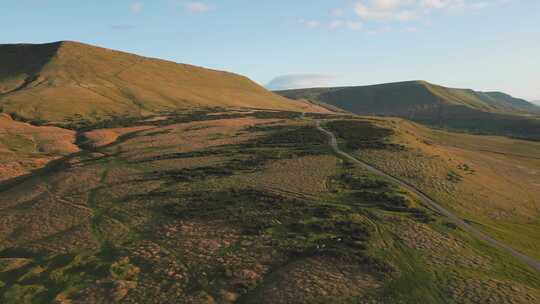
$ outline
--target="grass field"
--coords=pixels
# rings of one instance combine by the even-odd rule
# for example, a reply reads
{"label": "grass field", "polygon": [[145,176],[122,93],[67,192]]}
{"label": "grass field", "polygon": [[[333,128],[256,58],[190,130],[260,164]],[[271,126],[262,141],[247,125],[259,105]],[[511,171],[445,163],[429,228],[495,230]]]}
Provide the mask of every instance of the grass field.
{"label": "grass field", "polygon": [[497,137],[471,135],[432,130],[401,120],[380,120],[389,122],[393,127],[394,132],[388,139],[387,145],[405,147],[401,149],[360,149],[356,155],[360,158],[395,176],[399,177],[411,183],[481,229],[535,258],[540,258],[540,240],[538,236],[540,213],[540,161],[537,157],[540,153],[540,143]]}
{"label": "grass field", "polygon": [[41,168],[49,162],[53,160],[78,151],[79,149],[75,144],[75,132],[68,130],[52,127],[38,127],[12,120],[10,116],[5,114],[0,114],[0,183],[9,179],[22,175],[29,174],[32,170]]}
{"label": "grass field", "polygon": [[[120,123],[111,129],[83,130],[78,133],[84,151],[65,157],[59,164],[1,192],[0,200],[0,302],[5,303],[142,303],[165,303],[171,300],[192,303],[495,303],[533,303],[540,300],[540,282],[538,275],[516,260],[477,240],[421,204],[415,196],[385,180],[354,167],[333,155],[327,141],[310,120],[288,112],[229,112],[221,110],[189,117],[181,113]],[[354,134],[342,133],[349,145],[363,150],[360,155],[380,164],[378,156],[399,164],[403,154],[413,149],[443,145],[418,141],[414,133],[401,136],[401,123],[382,119],[363,119]],[[444,135],[421,129],[432,142]],[[530,149],[525,143],[512,153],[523,153]],[[483,169],[470,161],[468,171]],[[518,231],[518,226],[506,226],[504,231]],[[515,219],[521,222],[523,214],[516,211]],[[492,150],[500,139],[494,138],[490,143]],[[456,212],[467,213],[464,203]],[[494,227],[505,227],[493,218]],[[472,138],[469,145],[477,144],[479,140]]]}

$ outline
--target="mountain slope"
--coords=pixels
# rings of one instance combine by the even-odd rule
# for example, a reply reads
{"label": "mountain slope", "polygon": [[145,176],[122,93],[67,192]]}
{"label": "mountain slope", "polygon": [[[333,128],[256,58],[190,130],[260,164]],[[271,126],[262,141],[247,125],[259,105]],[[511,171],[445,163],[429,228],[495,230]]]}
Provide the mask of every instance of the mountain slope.
{"label": "mountain slope", "polygon": [[514,98],[506,94],[497,92],[477,92],[472,90],[447,88],[422,81],[411,81],[368,86],[306,89],[280,91],[276,93],[289,98],[298,99],[306,99],[329,104],[358,114],[369,115],[396,116],[439,127],[472,131],[482,133],[492,133],[536,139],[540,139],[540,120],[534,117],[540,112],[540,107],[521,99]]}
{"label": "mountain slope", "polygon": [[33,126],[29,124],[12,120],[11,116],[4,114],[0,114],[0,184],[4,181],[19,176],[29,174],[31,171],[44,166],[49,162],[80,150],[74,143],[76,139],[76,135],[74,131],[48,126]]}
{"label": "mountain slope", "polygon": [[535,104],[522,99],[516,98],[504,93],[500,92],[476,92],[481,96],[485,96],[485,103],[493,103],[494,106],[503,109],[513,111],[511,110],[516,110],[519,112],[539,114],[540,112],[540,107]]}
{"label": "mountain slope", "polygon": [[25,119],[61,122],[67,119],[81,116],[88,120],[97,120],[105,115],[136,115],[171,109],[187,109],[195,107],[245,107],[299,111],[307,111],[314,106],[288,100],[269,92],[245,77],[235,74],[138,56],[74,42],[57,42],[48,44],[34,45],[27,44],[9,45],[0,45],[0,108],[3,112],[15,114]]}
{"label": "mountain slope", "polygon": [[[94,145],[81,144],[81,150],[0,190],[0,303],[115,303],[376,303],[538,303],[540,299],[540,278],[534,270],[508,254],[482,242],[421,202],[418,195],[389,180],[347,162],[331,150],[324,133],[317,129],[312,119],[328,119],[324,126],[339,135],[338,144],[350,154],[367,161],[425,191],[443,205],[488,234],[533,257],[540,257],[538,209],[540,161],[521,155],[538,155],[540,143],[435,131],[399,119],[375,118],[268,111],[210,111],[203,114],[179,113],[161,114],[161,120],[135,119],[111,129],[92,130],[81,134]],[[504,226],[508,222],[522,225]]]}

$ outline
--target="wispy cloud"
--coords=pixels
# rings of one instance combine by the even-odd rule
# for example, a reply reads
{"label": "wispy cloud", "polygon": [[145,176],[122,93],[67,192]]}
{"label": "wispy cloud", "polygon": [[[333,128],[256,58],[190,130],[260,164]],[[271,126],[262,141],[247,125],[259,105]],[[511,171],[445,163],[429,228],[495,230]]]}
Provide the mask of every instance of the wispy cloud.
{"label": "wispy cloud", "polygon": [[352,30],[361,30],[363,26],[363,24],[361,22],[357,21],[347,21],[346,23],[346,27]]}
{"label": "wispy cloud", "polygon": [[327,22],[322,22],[314,20],[308,20],[300,19],[299,22],[301,24],[305,27],[309,29],[325,29],[334,30],[342,28],[353,30],[358,30],[362,29],[363,25],[361,21],[345,20],[337,19]]}
{"label": "wispy cloud", "polygon": [[367,21],[397,21],[406,22],[421,19],[428,16],[437,11],[465,11],[473,9],[483,9],[491,6],[505,4],[512,0],[364,0],[353,3],[353,12],[360,18]]}
{"label": "wispy cloud", "polygon": [[279,76],[275,78],[266,85],[267,88],[271,90],[280,90],[290,89],[305,88],[333,86],[338,78],[332,75],[322,74],[291,74],[289,75],[285,75]]}
{"label": "wispy cloud", "polygon": [[297,22],[299,23],[307,28],[313,29],[318,28],[321,26],[321,22],[313,20],[309,20],[301,19]]}
{"label": "wispy cloud", "polygon": [[385,22],[386,23],[395,22],[404,23],[421,20],[424,20],[435,11],[462,11],[468,9],[482,9],[497,4],[505,3],[512,0],[363,0],[354,2],[347,7],[337,7],[330,11],[329,14],[333,20],[327,21],[301,19],[300,23],[306,27],[311,29],[322,28],[332,29],[345,28],[352,30],[358,30],[362,29],[364,24]]}
{"label": "wispy cloud", "polygon": [[213,9],[214,7],[208,4],[201,2],[189,2],[185,4],[185,9],[190,12],[195,13],[202,13],[207,12]]}
{"label": "wispy cloud", "polygon": [[136,13],[140,13],[143,9],[143,4],[140,2],[135,2],[130,5],[130,8],[131,12]]}
{"label": "wispy cloud", "polygon": [[335,20],[331,22],[330,23],[328,27],[331,29],[346,28],[352,30],[360,30],[364,27],[363,26],[362,22],[357,21],[343,20]]}
{"label": "wispy cloud", "polygon": [[329,28],[332,29],[336,29],[342,27],[344,25],[344,21],[340,20],[333,20],[333,21],[329,23]]}
{"label": "wispy cloud", "polygon": [[368,4],[361,2],[355,3],[353,9],[355,14],[362,19],[368,21],[372,20],[381,21],[407,21],[417,19],[419,13],[411,7],[417,4],[415,0],[375,0]]}
{"label": "wispy cloud", "polygon": [[345,7],[337,7],[329,12],[330,20],[307,20],[301,19],[300,23],[307,28],[312,29],[329,29],[334,30],[338,29],[361,30],[370,35],[383,33],[382,28],[387,28],[387,25],[392,23],[401,24],[413,23],[415,26],[407,25],[401,26],[404,32],[417,32],[419,24],[430,24],[430,16],[438,12],[456,13],[457,12],[466,12],[470,10],[478,10],[508,3],[514,0],[360,0],[352,3]]}

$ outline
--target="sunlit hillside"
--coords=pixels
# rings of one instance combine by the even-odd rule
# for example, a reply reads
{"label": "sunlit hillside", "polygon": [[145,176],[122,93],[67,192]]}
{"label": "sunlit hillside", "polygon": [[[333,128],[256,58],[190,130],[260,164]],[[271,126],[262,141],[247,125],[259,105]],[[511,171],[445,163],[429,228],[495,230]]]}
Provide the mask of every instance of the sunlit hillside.
{"label": "sunlit hillside", "polygon": [[74,42],[59,42],[47,44],[35,45],[24,44],[0,46],[0,111],[13,114],[26,120],[60,122],[84,119],[95,121],[111,116],[141,116],[160,111],[197,108],[202,107],[228,106],[299,111],[316,111],[317,108],[306,103],[288,100],[269,92],[245,77],[231,73],[206,69],[189,65],[148,58]]}

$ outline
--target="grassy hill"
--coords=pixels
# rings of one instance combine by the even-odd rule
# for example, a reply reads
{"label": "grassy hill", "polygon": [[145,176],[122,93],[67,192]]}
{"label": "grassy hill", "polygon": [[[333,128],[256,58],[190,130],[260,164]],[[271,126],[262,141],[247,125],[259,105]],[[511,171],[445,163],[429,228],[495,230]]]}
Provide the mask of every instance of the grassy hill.
{"label": "grassy hill", "polygon": [[431,84],[424,81],[412,81],[368,86],[303,89],[282,91],[276,92],[283,96],[299,100],[305,99],[332,105],[357,114],[368,115],[396,116],[438,127],[482,133],[499,134],[534,139],[540,139],[540,107],[521,99],[514,98],[506,94],[498,92],[479,92],[467,89],[454,89]]}
{"label": "grassy hill", "polygon": [[[0,303],[277,303],[540,303],[540,280],[539,273],[512,255],[481,240],[433,208],[415,192],[353,163],[331,149],[327,136],[316,127],[319,123],[336,134],[338,145],[347,152],[422,191],[472,226],[536,260],[540,257],[540,142],[434,130],[400,118],[362,117],[345,113],[328,113],[337,106],[325,95],[361,96],[352,88],[319,89],[296,92],[317,102],[293,101],[270,93],[242,76],[137,56],[71,42],[38,45],[12,45],[0,47],[0,112]],[[486,114],[528,118],[529,105],[505,95],[448,89],[419,82],[388,85],[361,93],[391,113],[395,110],[391,100],[403,100],[403,111],[414,106],[415,114],[435,106],[444,109],[455,107]],[[75,130],[26,123],[15,119],[67,124]]]}
{"label": "grassy hill", "polygon": [[[338,115],[246,110],[158,115],[154,117],[119,121],[114,128],[86,130],[77,136],[81,151],[70,155],[0,191],[0,303],[9,303],[279,303],[536,303],[540,301],[540,277],[517,259],[478,240],[421,202],[418,197],[390,181],[348,163],[330,150],[327,137],[316,128],[312,118],[329,119],[324,125],[339,134],[339,145],[354,153],[396,175],[403,176],[423,189],[429,188],[450,209],[501,239],[510,240],[515,248],[537,258],[540,250],[537,232],[539,180],[540,163],[522,157],[539,153],[540,143],[433,131],[399,119],[353,117]],[[466,191],[484,189],[473,197]],[[514,221],[523,226],[502,225]],[[513,183],[503,186],[509,178]]]}
{"label": "grassy hill", "polygon": [[[537,232],[540,227],[540,142],[523,140],[504,137],[466,134],[431,129],[403,119],[389,118],[374,118],[381,126],[390,126],[394,132],[388,141],[389,145],[402,149],[357,149],[356,157],[361,159],[390,174],[406,181],[446,206],[461,217],[489,234],[510,244],[515,248],[540,260],[540,236]],[[343,131],[352,136],[351,127]]]}
{"label": "grassy hill", "polygon": [[39,127],[25,123],[12,120],[9,115],[0,113],[0,183],[6,180],[19,176],[28,174],[33,170],[44,166],[49,162],[75,152],[79,150],[75,143],[75,132],[70,130],[54,127],[45,126]]}
{"label": "grassy hill", "polygon": [[266,90],[245,77],[235,74],[138,56],[74,42],[63,42],[35,45],[27,44],[0,45],[0,110],[26,120],[57,122],[76,119],[95,121],[107,116],[124,116],[143,115],[160,111],[206,107],[240,107],[300,111],[310,111],[316,108],[305,103],[288,100]]}

